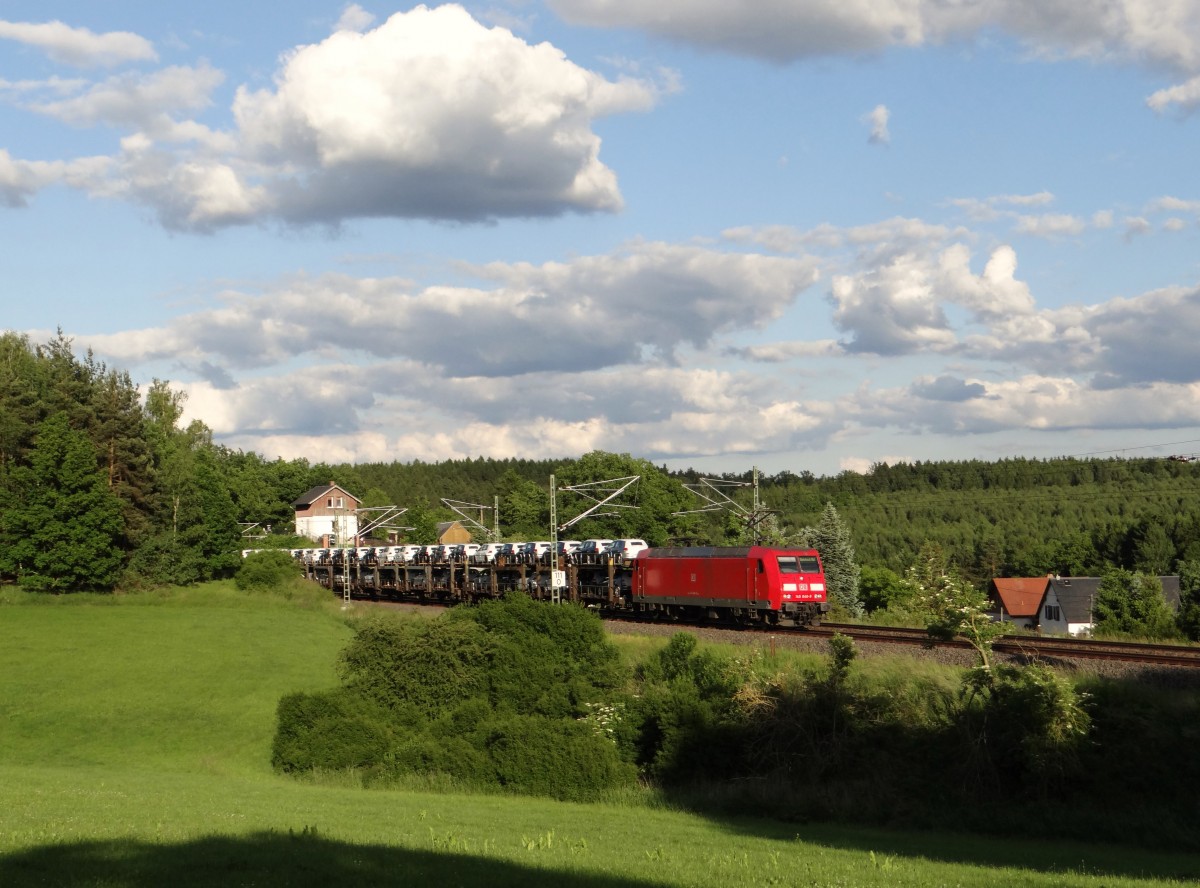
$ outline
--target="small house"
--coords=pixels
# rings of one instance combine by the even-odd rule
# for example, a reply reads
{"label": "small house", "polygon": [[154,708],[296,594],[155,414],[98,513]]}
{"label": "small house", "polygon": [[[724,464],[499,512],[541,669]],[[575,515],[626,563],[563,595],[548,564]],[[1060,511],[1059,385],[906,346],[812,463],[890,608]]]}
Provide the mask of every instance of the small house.
{"label": "small house", "polygon": [[1040,608],[1046,593],[1049,577],[1042,576],[1029,578],[996,578],[992,580],[992,598],[998,605],[999,610],[998,619],[1023,628],[1034,629],[1038,626]]}
{"label": "small house", "polygon": [[1040,627],[1044,633],[1078,635],[1090,633],[1094,623],[1093,606],[1101,581],[1099,577],[1064,577],[1056,576],[1049,579],[1046,594],[1041,606]]}
{"label": "small house", "polygon": [[294,502],[296,534],[315,540],[327,538],[332,545],[355,545],[358,534],[357,510],[361,501],[332,481],[327,484],[312,488]]}
{"label": "small house", "polygon": [[437,523],[437,543],[444,545],[449,545],[472,542],[471,532],[458,520],[447,522]]}
{"label": "small house", "polygon": [[[1094,624],[1094,603],[1103,578],[1097,577],[1072,577],[1051,576],[1038,578],[995,578],[991,585],[992,596],[999,609],[997,618],[1048,634],[1073,635],[1090,634]],[[1169,607],[1177,613],[1179,606],[1180,585],[1178,576],[1160,576],[1164,597]]]}

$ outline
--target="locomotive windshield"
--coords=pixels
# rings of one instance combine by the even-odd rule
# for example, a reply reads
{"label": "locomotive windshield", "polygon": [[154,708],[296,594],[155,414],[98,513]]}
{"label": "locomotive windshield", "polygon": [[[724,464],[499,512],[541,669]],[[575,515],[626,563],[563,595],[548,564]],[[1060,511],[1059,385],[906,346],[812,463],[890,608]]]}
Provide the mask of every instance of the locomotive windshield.
{"label": "locomotive windshield", "polygon": [[819,560],[813,556],[781,556],[777,557],[780,574],[820,573]]}

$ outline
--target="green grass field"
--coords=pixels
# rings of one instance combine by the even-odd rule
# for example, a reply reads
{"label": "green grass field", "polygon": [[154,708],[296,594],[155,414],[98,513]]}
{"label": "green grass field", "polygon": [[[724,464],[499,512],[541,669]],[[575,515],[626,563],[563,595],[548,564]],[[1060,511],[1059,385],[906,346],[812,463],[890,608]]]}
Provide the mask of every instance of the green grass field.
{"label": "green grass field", "polygon": [[351,634],[339,610],[246,596],[217,584],[171,595],[53,599],[33,604],[9,591],[0,596],[0,886],[49,885],[157,886],[218,885],[553,885],[557,886],[742,885],[1070,885],[1089,886],[1187,884],[1200,877],[1200,859],[1114,848],[711,818],[656,806],[649,794],[598,805],[576,805],[524,798],[356,789],[349,781],[299,782],[275,775],[268,766],[276,703],[282,694],[334,685],[336,654]]}

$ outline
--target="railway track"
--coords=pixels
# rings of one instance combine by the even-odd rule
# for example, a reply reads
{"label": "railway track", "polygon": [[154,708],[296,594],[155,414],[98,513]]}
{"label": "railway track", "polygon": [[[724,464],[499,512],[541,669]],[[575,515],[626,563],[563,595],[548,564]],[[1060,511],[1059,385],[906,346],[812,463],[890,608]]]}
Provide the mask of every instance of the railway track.
{"label": "railway track", "polygon": [[[1200,668],[1200,647],[1057,637],[1022,636],[1001,637],[992,645],[995,652],[1026,659],[1057,660],[1097,660],[1190,668]],[[970,643],[959,639],[948,642],[932,641],[924,629],[825,623],[821,626],[808,630],[811,634],[831,636],[837,632],[859,641],[869,641],[901,645],[933,646],[969,649]]]}
{"label": "railway track", "polygon": [[[1200,669],[1200,646],[1167,645],[1069,638],[1036,637],[1023,635],[1001,638],[994,643],[993,650],[997,653],[1025,660],[1061,661],[1082,660]],[[900,627],[871,626],[827,622],[815,627],[738,627],[720,623],[693,624],[666,620],[647,620],[628,615],[605,614],[606,622],[628,626],[649,626],[681,630],[704,630],[743,640],[749,635],[762,635],[814,639],[841,634],[858,641],[899,646],[970,651],[972,646],[965,640],[933,641],[924,629]],[[446,604],[420,599],[373,600],[357,598],[357,603],[409,607],[445,608]]]}

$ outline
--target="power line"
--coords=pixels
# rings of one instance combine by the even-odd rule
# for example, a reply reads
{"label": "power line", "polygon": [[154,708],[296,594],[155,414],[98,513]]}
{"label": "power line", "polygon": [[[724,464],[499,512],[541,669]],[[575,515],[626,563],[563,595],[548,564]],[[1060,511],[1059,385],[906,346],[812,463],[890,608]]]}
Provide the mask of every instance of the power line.
{"label": "power line", "polygon": [[1188,440],[1135,446],[1092,451],[1074,455],[1076,458],[1101,454],[1112,453],[1123,453],[1128,451],[1150,449],[1162,447],[1173,447],[1181,445],[1200,443],[1200,439],[1190,439]]}

